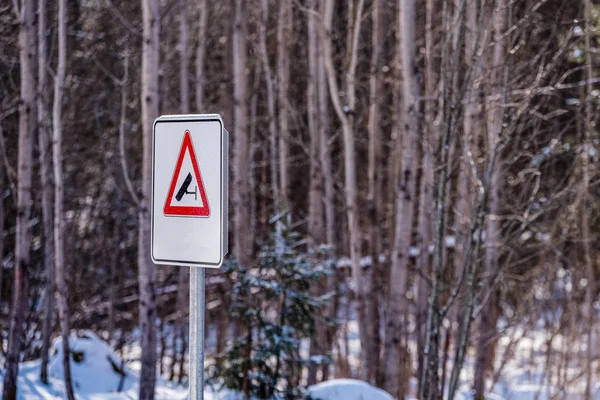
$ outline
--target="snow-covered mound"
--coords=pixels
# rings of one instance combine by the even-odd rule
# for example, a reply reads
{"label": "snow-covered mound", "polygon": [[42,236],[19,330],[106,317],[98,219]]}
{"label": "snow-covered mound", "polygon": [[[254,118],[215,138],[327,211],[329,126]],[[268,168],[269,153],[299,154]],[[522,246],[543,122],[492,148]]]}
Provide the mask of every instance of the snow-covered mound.
{"label": "snow-covered mound", "polygon": [[328,400],[395,400],[392,396],[386,392],[367,383],[359,380],[347,379],[335,379],[311,386],[308,390],[309,394],[313,399]]}
{"label": "snow-covered mound", "polygon": [[[132,374],[111,349],[91,331],[86,331],[82,335],[70,337],[71,353],[71,365],[73,386],[78,394],[84,395],[98,393],[116,392],[121,384],[121,391],[127,391],[134,384],[135,380]],[[48,372],[50,377],[63,381],[64,373],[62,360],[63,354],[63,345],[61,337],[57,337],[53,342],[51,353],[52,354]]]}
{"label": "snow-covered mound", "polygon": [[[77,336],[72,335],[69,341],[72,352],[71,357],[71,369],[74,389],[77,400],[120,400],[137,398],[139,386],[139,374],[127,368],[105,342],[100,339],[91,331],[85,331]],[[64,390],[62,360],[63,348],[61,338],[56,338],[50,351],[49,373],[49,385],[44,385],[40,380],[40,361],[22,363],[19,372],[17,392],[19,400],[62,400],[64,396]],[[187,395],[187,389],[157,378],[156,387],[156,400],[179,399],[185,399]],[[2,379],[0,379],[0,392],[2,388]],[[4,372],[0,371],[0,378]]]}

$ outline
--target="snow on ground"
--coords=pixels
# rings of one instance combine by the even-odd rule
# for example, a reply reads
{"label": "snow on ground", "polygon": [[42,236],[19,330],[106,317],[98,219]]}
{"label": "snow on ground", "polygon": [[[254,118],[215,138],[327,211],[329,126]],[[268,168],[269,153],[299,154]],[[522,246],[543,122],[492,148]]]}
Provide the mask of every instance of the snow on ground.
{"label": "snow on ground", "polygon": [[350,379],[334,379],[309,387],[309,395],[316,400],[394,400],[392,396],[386,392],[362,381]]}
{"label": "snow on ground", "polygon": [[[78,400],[113,400],[136,399],[138,395],[139,383],[139,374],[126,365],[122,366],[119,357],[111,350],[109,346],[90,331],[86,331],[78,336],[71,336],[70,343],[74,355],[78,362],[72,360],[71,365],[74,390]],[[18,382],[18,400],[62,400],[64,396],[63,372],[62,363],[62,340],[58,337],[53,343],[50,353],[49,373],[49,385],[44,385],[40,380],[40,360],[20,364]],[[156,400],[182,400],[187,398],[187,388],[174,384],[163,379],[157,377]],[[205,400],[236,400],[232,394],[225,391],[215,393],[209,389],[205,396]],[[121,375],[116,371],[122,368],[126,372],[122,384]],[[4,371],[0,371],[0,378],[4,376]],[[2,379],[0,379],[0,393],[2,389]],[[121,384],[121,391],[117,390]]]}
{"label": "snow on ground", "polygon": [[[546,400],[557,398],[568,400],[583,399],[583,384],[581,365],[582,354],[587,350],[583,344],[576,341],[569,344],[565,338],[555,336],[552,346],[555,350],[572,351],[569,365],[564,371],[546,370],[548,338],[546,332],[538,327],[528,330],[518,326],[506,330],[498,342],[497,369],[508,351],[508,358],[492,391],[485,398],[492,400]],[[137,398],[139,387],[139,363],[135,357],[129,358],[136,350],[134,345],[127,357],[128,362],[123,363],[107,344],[90,331],[85,331],[77,336],[73,335],[70,340],[73,353],[71,364],[74,387],[78,400],[120,400]],[[49,385],[43,385],[40,380],[40,361],[24,362],[20,367],[18,382],[18,400],[60,400],[64,398],[62,359],[62,342],[58,337],[53,343],[50,353],[49,374]],[[336,379],[309,387],[309,393],[313,398],[324,400],[393,400],[389,394],[364,382],[351,379]],[[346,348],[340,352],[349,355],[352,375],[356,376],[360,367],[358,328],[356,321],[352,320],[341,329],[340,348]],[[157,377],[156,400],[187,399],[188,388]],[[461,374],[461,384],[456,400],[472,400],[471,385],[474,367],[470,356]],[[207,387],[205,393],[205,400],[242,400],[243,396],[225,389]],[[406,400],[415,400],[416,379],[411,379],[411,392]],[[557,381],[557,371],[571,383],[563,388]],[[600,382],[594,382],[593,399],[600,399]],[[0,369],[0,393],[2,389],[3,371]],[[452,360],[448,360],[448,372],[452,367]],[[119,370],[125,371],[125,377],[120,376]]]}
{"label": "snow on ground", "polygon": [[[501,371],[493,388],[485,397],[490,400],[548,400],[552,399],[579,400],[584,398],[585,377],[582,372],[586,353],[585,341],[571,341],[560,335],[555,335],[552,342],[552,349],[556,352],[552,359],[553,367],[548,369],[547,352],[549,333],[542,320],[529,330],[524,326],[503,327],[501,320],[500,327],[506,328],[499,339],[496,354],[496,369]],[[334,358],[347,356],[353,377],[359,376],[361,366],[360,353],[360,341],[358,333],[358,325],[355,314],[351,311],[350,315],[341,315],[340,319],[347,318],[348,322],[341,326],[338,336],[338,345],[334,349]],[[474,355],[472,351],[465,361],[460,377],[460,382],[455,400],[473,400],[472,387],[474,372]],[[570,360],[566,370],[557,370],[557,354],[570,353]],[[409,384],[410,392],[406,398],[408,400],[416,400],[417,383],[414,377]],[[593,381],[592,399],[600,400],[600,381]],[[446,368],[448,377],[453,366],[452,351]],[[410,342],[409,347],[411,354],[416,355],[416,343]],[[593,364],[593,371],[600,371],[600,363],[597,359]],[[558,371],[568,384],[558,383]],[[488,380],[488,388],[493,383]]]}
{"label": "snow on ground", "polygon": [[[70,337],[70,345],[72,349],[71,369],[74,389],[77,400],[129,400],[137,398],[139,387],[139,372],[123,362],[104,341],[90,330]],[[64,400],[63,368],[62,363],[62,338],[56,338],[52,344],[48,369],[49,379],[48,386],[40,382],[40,360],[20,364],[18,382],[18,400]],[[393,400],[392,396],[381,390],[359,380],[340,379],[318,384],[308,389],[314,399],[329,400]],[[186,387],[174,384],[159,377],[156,388],[156,400],[182,400],[187,398],[188,391]],[[242,400],[243,396],[225,389],[207,387],[205,391],[205,400]],[[4,372],[0,370],[0,394],[2,390],[2,379]],[[125,373],[124,378],[118,371],[122,369]]]}

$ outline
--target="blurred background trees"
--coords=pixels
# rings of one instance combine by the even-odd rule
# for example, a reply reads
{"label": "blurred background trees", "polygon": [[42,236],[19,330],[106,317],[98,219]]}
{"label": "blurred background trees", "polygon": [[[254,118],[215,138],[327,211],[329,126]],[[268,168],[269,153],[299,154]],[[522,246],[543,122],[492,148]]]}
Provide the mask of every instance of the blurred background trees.
{"label": "blurred background trees", "polygon": [[[117,348],[142,337],[142,398],[151,398],[155,371],[173,379],[185,381],[187,273],[176,267],[151,265],[147,252],[150,131],[155,116],[184,112],[221,114],[231,134],[231,259],[241,272],[208,271],[207,325],[215,339],[209,357],[255,348],[247,336],[249,325],[276,332],[264,319],[236,319],[241,284],[250,292],[259,282],[247,280],[255,273],[262,277],[272,268],[282,275],[288,269],[288,231],[295,231],[293,250],[303,268],[334,271],[293,288],[324,302],[310,330],[286,334],[308,344],[310,357],[296,359],[270,379],[290,378],[289,388],[334,377],[356,376],[400,396],[412,390],[428,400],[455,395],[466,361],[476,365],[469,379],[477,399],[498,379],[511,352],[498,353],[498,340],[510,326],[547,331],[548,355],[543,379],[565,388],[580,382],[565,372],[574,362],[588,399],[597,371],[600,194],[596,118],[600,88],[598,44],[600,9],[592,0],[337,0],[186,1],[148,0],[129,2],[66,0],[25,0],[0,3],[0,354],[6,368],[4,397],[14,398],[7,383],[16,376],[17,361],[45,357],[51,335],[60,333],[52,301],[64,278],[68,303],[59,302],[62,322],[73,329],[92,328]],[[361,347],[358,365],[348,350],[348,325],[357,322]],[[253,310],[270,310],[278,296],[265,294],[241,304]],[[551,346],[558,336],[581,346]],[[274,391],[272,380],[256,390]],[[250,362],[245,374],[258,367]],[[290,347],[277,350],[289,356]]]}

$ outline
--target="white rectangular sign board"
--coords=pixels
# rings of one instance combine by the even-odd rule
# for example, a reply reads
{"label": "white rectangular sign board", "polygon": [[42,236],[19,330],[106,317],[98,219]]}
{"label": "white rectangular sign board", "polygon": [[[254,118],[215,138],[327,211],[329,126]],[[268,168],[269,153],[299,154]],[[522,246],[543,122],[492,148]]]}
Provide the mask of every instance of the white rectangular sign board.
{"label": "white rectangular sign board", "polygon": [[228,132],[224,129],[221,117],[216,114],[204,114],[200,115],[185,115],[161,116],[155,120],[153,128],[153,158],[151,221],[151,254],[153,262],[158,264],[220,268],[228,249]]}

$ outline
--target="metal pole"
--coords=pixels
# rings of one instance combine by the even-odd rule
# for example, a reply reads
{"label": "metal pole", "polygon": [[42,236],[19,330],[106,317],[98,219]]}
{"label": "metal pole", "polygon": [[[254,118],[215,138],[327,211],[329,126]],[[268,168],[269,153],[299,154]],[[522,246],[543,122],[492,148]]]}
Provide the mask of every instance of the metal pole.
{"label": "metal pole", "polygon": [[190,301],[189,324],[189,355],[190,364],[189,371],[189,396],[190,400],[204,400],[204,338],[205,294],[205,268],[199,267],[190,267]]}

